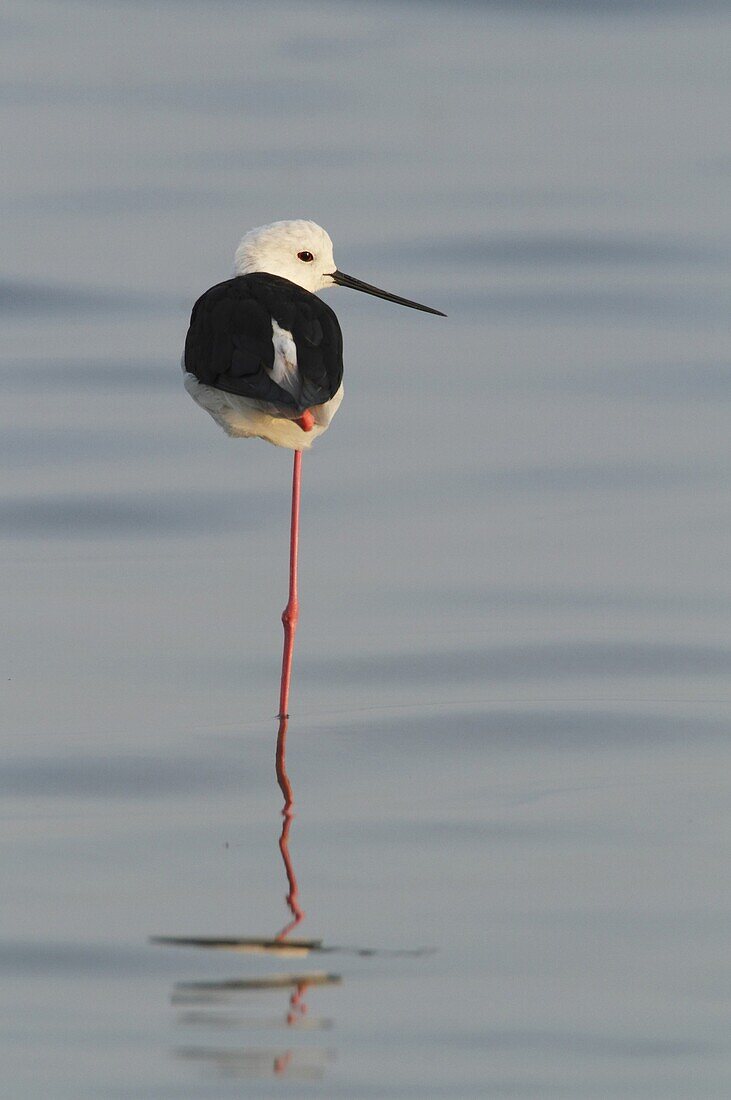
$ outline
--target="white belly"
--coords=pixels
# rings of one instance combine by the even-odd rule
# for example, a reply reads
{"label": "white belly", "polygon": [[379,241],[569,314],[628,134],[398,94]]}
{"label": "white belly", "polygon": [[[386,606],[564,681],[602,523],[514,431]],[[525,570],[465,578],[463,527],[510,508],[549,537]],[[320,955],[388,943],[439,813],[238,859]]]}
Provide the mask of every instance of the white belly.
{"label": "white belly", "polygon": [[309,449],[316,438],[326,431],[343,398],[343,384],[329,401],[310,410],[314,418],[314,426],[310,432],[304,432],[293,420],[263,412],[258,402],[201,384],[194,375],[186,372],[184,376],[185,388],[197,403],[208,412],[213,418],[231,437],[259,437],[279,446],[295,450]]}

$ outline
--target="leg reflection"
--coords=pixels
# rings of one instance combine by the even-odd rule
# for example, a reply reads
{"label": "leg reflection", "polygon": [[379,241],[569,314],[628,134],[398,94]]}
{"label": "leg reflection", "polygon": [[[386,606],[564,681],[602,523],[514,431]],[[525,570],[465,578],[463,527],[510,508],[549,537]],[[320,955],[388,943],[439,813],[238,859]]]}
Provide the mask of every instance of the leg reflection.
{"label": "leg reflection", "polygon": [[275,937],[278,943],[284,941],[304,918],[304,913],[299,904],[298,884],[294,871],[289,850],[289,838],[294,812],[293,792],[286,768],[286,743],[288,722],[287,715],[280,715],[276,752],[276,775],[284,800],[282,811],[282,828],[279,840],[279,847],[285,869],[288,885],[286,900],[292,918]]}

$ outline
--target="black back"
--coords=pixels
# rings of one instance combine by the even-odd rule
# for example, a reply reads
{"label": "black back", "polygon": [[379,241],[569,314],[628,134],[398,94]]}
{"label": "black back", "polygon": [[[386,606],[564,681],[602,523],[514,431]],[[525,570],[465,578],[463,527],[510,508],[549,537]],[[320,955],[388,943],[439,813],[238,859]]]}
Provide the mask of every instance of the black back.
{"label": "black back", "polygon": [[[198,299],[193,308],[185,346],[185,368],[203,384],[234,394],[300,410],[325,402],[334,396],[341,384],[343,371],[341,330],[336,315],[322,300],[289,280],[268,273],[258,272],[232,278],[211,288]],[[272,319],[292,334],[297,350],[297,366],[302,385],[302,396],[299,405],[291,394],[274,382],[268,373],[274,362]]]}

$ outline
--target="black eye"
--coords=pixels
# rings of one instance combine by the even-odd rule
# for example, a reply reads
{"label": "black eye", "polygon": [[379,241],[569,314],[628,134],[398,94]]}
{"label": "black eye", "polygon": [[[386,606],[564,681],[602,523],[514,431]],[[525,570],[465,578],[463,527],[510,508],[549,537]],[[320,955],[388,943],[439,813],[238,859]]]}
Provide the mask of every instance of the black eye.
{"label": "black eye", "polygon": [[312,262],[314,258],[312,252],[306,251],[300,251],[297,255],[300,260],[307,263]]}

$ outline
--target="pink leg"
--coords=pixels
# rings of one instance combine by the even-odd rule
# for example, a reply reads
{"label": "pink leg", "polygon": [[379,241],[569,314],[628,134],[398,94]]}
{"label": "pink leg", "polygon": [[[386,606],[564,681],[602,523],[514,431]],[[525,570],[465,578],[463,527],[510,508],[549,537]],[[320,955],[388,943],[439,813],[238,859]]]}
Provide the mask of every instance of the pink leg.
{"label": "pink leg", "polygon": [[289,834],[293,817],[293,798],[292,789],[286,769],[286,742],[288,723],[288,705],[295,632],[298,619],[297,573],[301,468],[302,453],[295,450],[293,473],[290,546],[290,574],[288,603],[282,615],[284,630],[284,641],[280,690],[279,721],[276,754],[276,771],[278,782],[284,798],[282,830],[279,845],[288,881],[288,893],[286,899],[293,918],[277,937],[280,941],[285,939],[304,917],[298,901],[298,887],[289,852]]}
{"label": "pink leg", "polygon": [[300,493],[302,451],[294,451],[292,492],[290,546],[289,600],[282,616],[284,631],[284,643],[280,690],[279,719],[288,719],[288,704],[294,641],[299,611],[297,587]]}

